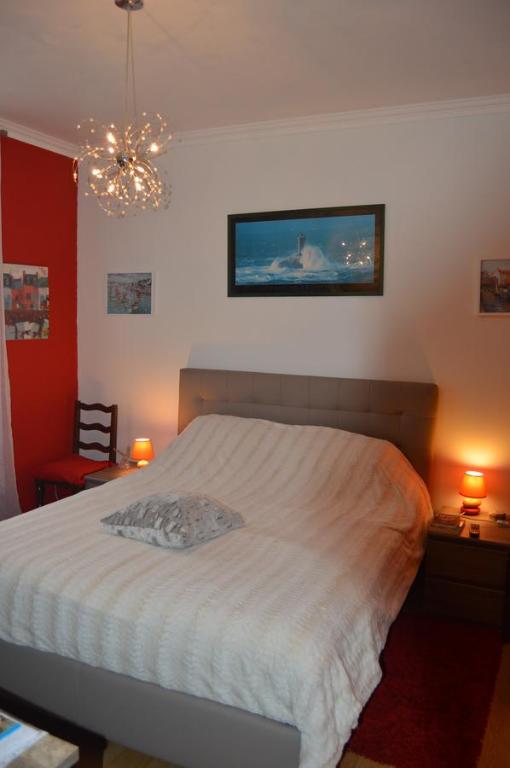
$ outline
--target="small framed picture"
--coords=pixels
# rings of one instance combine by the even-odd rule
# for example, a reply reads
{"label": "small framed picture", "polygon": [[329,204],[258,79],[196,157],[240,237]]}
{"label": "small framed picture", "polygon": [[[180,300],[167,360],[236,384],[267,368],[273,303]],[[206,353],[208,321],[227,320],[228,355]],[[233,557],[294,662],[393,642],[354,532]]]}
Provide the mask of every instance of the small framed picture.
{"label": "small framed picture", "polygon": [[374,296],[383,294],[384,226],[385,208],[383,204],[236,214],[228,215],[228,296]]}
{"label": "small framed picture", "polygon": [[49,315],[50,300],[49,296],[48,267],[42,266],[11,264],[4,263],[0,268],[0,273],[3,273],[3,287],[5,318],[5,332],[7,340],[33,340],[48,339],[50,326]]}
{"label": "small framed picture", "polygon": [[480,274],[479,303],[479,314],[486,316],[510,316],[510,259],[489,259],[481,261]]}
{"label": "small framed picture", "polygon": [[107,274],[107,315],[153,315],[153,272],[113,272]]}

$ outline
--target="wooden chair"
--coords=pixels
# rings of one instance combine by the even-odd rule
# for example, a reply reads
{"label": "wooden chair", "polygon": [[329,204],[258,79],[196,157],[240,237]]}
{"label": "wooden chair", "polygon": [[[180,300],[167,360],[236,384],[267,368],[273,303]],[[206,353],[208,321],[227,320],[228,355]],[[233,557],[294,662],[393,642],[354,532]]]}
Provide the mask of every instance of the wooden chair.
{"label": "wooden chair", "polygon": [[[37,468],[34,474],[36,486],[37,506],[43,506],[45,494],[46,485],[60,486],[75,493],[83,489],[85,483],[84,479],[86,475],[99,471],[115,463],[117,439],[117,405],[106,406],[99,403],[87,404],[76,400],[75,407],[73,438],[73,453],[60,459],[48,462]],[[98,422],[82,422],[82,415],[83,411],[88,412],[92,411],[110,414],[110,422],[108,426]],[[82,442],[81,437],[81,431],[99,431],[109,436],[107,445],[97,442]],[[79,452],[81,450],[94,450],[107,454],[108,458],[101,461],[94,460],[81,456]]]}

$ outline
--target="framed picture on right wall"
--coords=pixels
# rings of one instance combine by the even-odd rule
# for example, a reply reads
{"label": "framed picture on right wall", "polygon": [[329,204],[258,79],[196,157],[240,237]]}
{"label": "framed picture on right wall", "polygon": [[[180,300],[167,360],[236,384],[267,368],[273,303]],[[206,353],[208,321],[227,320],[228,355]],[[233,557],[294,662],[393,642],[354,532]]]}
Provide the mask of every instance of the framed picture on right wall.
{"label": "framed picture on right wall", "polygon": [[480,274],[479,307],[479,311],[480,315],[493,316],[510,315],[510,259],[489,259],[481,261]]}

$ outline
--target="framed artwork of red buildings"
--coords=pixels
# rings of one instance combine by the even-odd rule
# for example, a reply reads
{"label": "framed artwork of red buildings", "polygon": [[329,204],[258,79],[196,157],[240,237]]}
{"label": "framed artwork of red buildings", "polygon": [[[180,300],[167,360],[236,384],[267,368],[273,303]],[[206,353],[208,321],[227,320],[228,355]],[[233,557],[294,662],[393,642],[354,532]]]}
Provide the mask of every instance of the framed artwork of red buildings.
{"label": "framed artwork of red buildings", "polygon": [[48,268],[40,266],[3,264],[3,286],[6,336],[7,340],[47,339],[49,334],[49,301]]}

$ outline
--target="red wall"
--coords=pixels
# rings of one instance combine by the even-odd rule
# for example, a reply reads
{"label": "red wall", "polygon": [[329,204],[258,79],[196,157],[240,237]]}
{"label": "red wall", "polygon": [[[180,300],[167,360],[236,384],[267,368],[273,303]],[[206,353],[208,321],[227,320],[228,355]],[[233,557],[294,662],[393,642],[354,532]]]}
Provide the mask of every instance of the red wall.
{"label": "red wall", "polygon": [[11,388],[12,419],[16,474],[21,507],[25,511],[35,507],[34,470],[37,465],[70,452],[72,443],[73,405],[77,395],[77,190],[72,178],[72,159],[9,138],[1,137],[1,186],[3,262],[48,267],[50,309],[49,314],[49,339],[8,341],[7,347]]}

